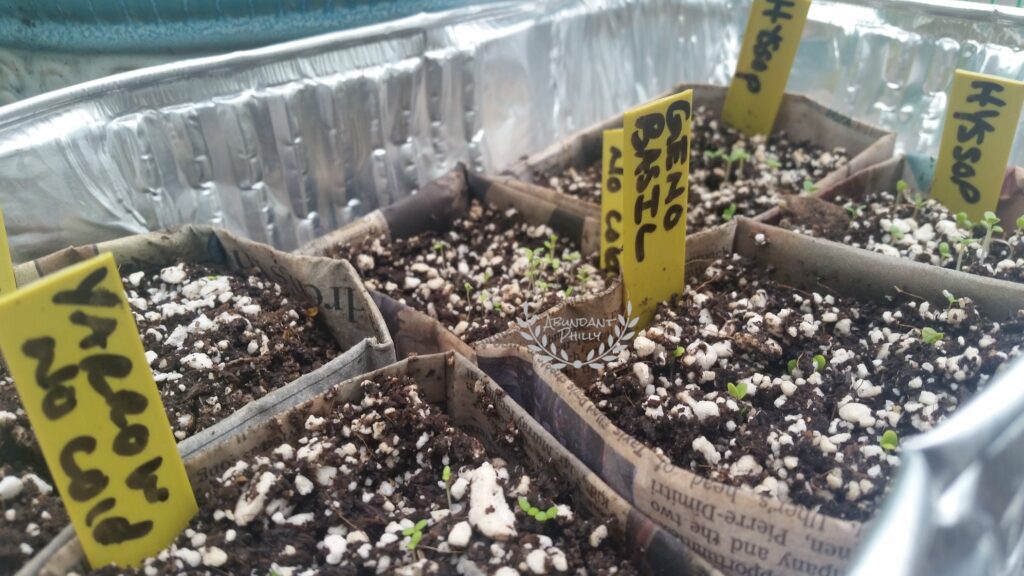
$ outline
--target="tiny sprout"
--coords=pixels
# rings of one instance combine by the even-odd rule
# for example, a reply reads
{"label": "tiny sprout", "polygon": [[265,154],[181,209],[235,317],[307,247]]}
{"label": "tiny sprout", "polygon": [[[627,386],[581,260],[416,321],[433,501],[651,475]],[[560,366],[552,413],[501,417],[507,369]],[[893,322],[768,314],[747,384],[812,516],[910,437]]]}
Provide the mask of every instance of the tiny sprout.
{"label": "tiny sprout", "polygon": [[883,434],[880,441],[880,445],[882,449],[888,452],[894,451],[898,446],[899,441],[897,433],[889,428]]}
{"label": "tiny sprout", "polygon": [[492,302],[492,307],[495,312],[499,312],[499,313],[503,311],[503,306],[502,302],[496,300]]}
{"label": "tiny sprout", "polygon": [[403,535],[411,537],[407,546],[408,550],[412,551],[416,549],[423,537],[422,530],[427,526],[428,521],[425,519],[419,521],[413,526],[403,530]]}
{"label": "tiny sprout", "polygon": [[683,356],[685,353],[685,348],[682,346],[677,346],[677,348],[673,351],[673,355],[675,358],[679,358]]}
{"label": "tiny sprout", "polygon": [[798,364],[798,360],[796,359],[792,359],[788,361],[787,366],[789,372],[792,373],[796,370]]}
{"label": "tiny sprout", "polygon": [[865,206],[864,204],[850,203],[843,207],[850,214],[851,218],[859,217],[862,211]]}
{"label": "tiny sprout", "polygon": [[938,246],[939,254],[942,259],[947,259],[951,258],[951,252],[949,244],[946,242],[941,242]]}
{"label": "tiny sprout", "polygon": [[926,327],[921,330],[921,338],[923,342],[930,345],[934,345],[944,337],[944,334],[933,329],[929,327]]}
{"label": "tiny sprout", "polygon": [[774,157],[769,156],[764,161],[766,165],[773,169],[779,169],[782,165],[780,161]]}
{"label": "tiny sprout", "polygon": [[961,229],[967,230],[971,230],[974,225],[970,220],[965,212],[958,212],[955,217],[957,227]]}
{"label": "tiny sprout", "polygon": [[445,487],[448,504],[448,509],[451,510],[452,506],[450,484],[451,486],[451,470],[450,466],[446,465],[442,472],[442,479],[445,484]]}
{"label": "tiny sprout", "polygon": [[802,187],[804,193],[813,193],[817,191],[818,187],[810,180],[804,180]]}
{"label": "tiny sprout", "polygon": [[908,183],[901,179],[896,184],[896,190],[900,195],[904,194],[909,187]]}
{"label": "tiny sprout", "polygon": [[442,240],[439,240],[434,243],[432,249],[438,252],[443,253],[446,247],[446,243]]}
{"label": "tiny sprout", "polygon": [[747,384],[743,382],[737,384],[729,382],[727,385],[728,394],[738,401],[740,401],[746,396],[747,392]]}
{"label": "tiny sprout", "polygon": [[1016,226],[1018,230],[1024,231],[1024,215],[1021,216],[1016,219]]}
{"label": "tiny sprout", "polygon": [[987,257],[992,240],[994,234],[1002,234],[1003,230],[999,223],[999,218],[992,211],[986,211],[980,224],[985,228],[986,233],[982,243],[982,260]]}
{"label": "tiny sprout", "polygon": [[727,222],[731,220],[734,216],[737,210],[737,206],[736,203],[732,203],[723,211],[722,216],[723,220]]}
{"label": "tiny sprout", "polygon": [[943,290],[942,292],[944,296],[947,300],[949,305],[947,309],[952,308],[955,304],[957,300],[953,294],[947,290]]}
{"label": "tiny sprout", "polygon": [[890,235],[894,240],[898,241],[904,238],[905,234],[898,226],[892,225],[889,230]]}
{"label": "tiny sprout", "polygon": [[518,506],[529,516],[542,523],[552,519],[556,517],[558,512],[557,506],[551,506],[548,510],[544,511],[530,504],[526,497],[518,497]]}
{"label": "tiny sprout", "polygon": [[824,369],[826,365],[827,361],[824,355],[818,354],[813,357],[812,359],[817,371],[825,370]]}
{"label": "tiny sprout", "polygon": [[465,283],[464,281],[464,288],[466,295],[466,299],[469,300],[471,299],[471,295],[473,290],[473,287],[470,282],[466,281]]}

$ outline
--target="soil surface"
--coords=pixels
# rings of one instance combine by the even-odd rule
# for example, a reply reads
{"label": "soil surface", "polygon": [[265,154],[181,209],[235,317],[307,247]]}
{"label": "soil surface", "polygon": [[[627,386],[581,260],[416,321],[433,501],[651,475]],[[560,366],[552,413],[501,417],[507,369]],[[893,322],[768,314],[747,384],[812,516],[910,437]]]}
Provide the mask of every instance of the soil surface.
{"label": "soil surface", "polygon": [[[767,138],[763,136],[747,137],[714,118],[706,108],[700,106],[694,116],[687,222],[688,230],[692,233],[723,223],[737,215],[753,217],[775,207],[783,197],[811,192],[813,183],[849,162],[846,151],[840,148],[825,150],[808,142],[794,142],[782,131]],[[535,183],[599,204],[601,193],[601,163],[599,159],[595,164],[580,170],[571,167],[563,172],[554,174],[534,173]]]}
{"label": "soil surface", "polygon": [[498,211],[473,201],[467,217],[456,220],[449,231],[424,233],[413,237],[388,241],[371,237],[356,245],[337,245],[327,252],[329,256],[347,259],[360,271],[367,288],[385,294],[435,318],[466,342],[474,342],[514,327],[516,319],[524,319],[548,309],[567,297],[597,293],[605,288],[605,281],[592,262],[584,261],[575,242],[556,235],[547,225],[528,225],[514,209]]}
{"label": "soil surface", "polygon": [[990,223],[965,221],[965,217],[953,214],[939,202],[921,197],[914,191],[908,188],[900,192],[879,191],[869,194],[860,202],[837,196],[832,202],[815,198],[803,198],[783,205],[780,226],[879,253],[995,278],[1024,283],[1024,231],[1013,222],[1002,223],[1003,232],[998,232]]}
{"label": "soil surface", "polygon": [[[122,279],[174,434],[179,441],[217,422],[248,403],[325,364],[341,350],[308,302],[290,301],[279,286],[255,271],[230,272],[217,268],[185,264],[154,271],[129,274]],[[11,379],[0,371],[0,509],[0,574],[12,574],[69,522]]]}
{"label": "soil surface", "polygon": [[660,305],[652,327],[638,332],[629,350],[586,390],[588,395],[619,427],[668,456],[674,464],[723,483],[751,486],[757,493],[815,508],[835,517],[861,521],[871,518],[900,462],[900,441],[932,428],[982,387],[1004,362],[1020,354],[1024,336],[1024,311],[1011,319],[990,319],[981,314],[970,300],[962,297],[940,307],[908,293],[874,304],[835,295],[824,286],[812,293],[777,284],[764,271],[738,256],[714,262],[704,275],[693,278],[684,296]]}
{"label": "soil surface", "polygon": [[[306,574],[545,574],[636,574],[609,536],[609,522],[576,514],[568,484],[555,468],[531,461],[519,448],[518,431],[510,428],[501,458],[489,453],[478,438],[454,427],[437,407],[424,403],[413,379],[384,377],[362,382],[363,400],[338,405],[334,413],[325,417],[295,415],[292,425],[307,432],[295,442],[237,462],[214,483],[215,487],[200,494],[200,513],[171,547],[146,562],[145,574],[277,574],[283,576]],[[520,505],[522,499],[545,514],[543,521],[528,515]],[[117,570],[105,569],[96,573],[115,574]]]}

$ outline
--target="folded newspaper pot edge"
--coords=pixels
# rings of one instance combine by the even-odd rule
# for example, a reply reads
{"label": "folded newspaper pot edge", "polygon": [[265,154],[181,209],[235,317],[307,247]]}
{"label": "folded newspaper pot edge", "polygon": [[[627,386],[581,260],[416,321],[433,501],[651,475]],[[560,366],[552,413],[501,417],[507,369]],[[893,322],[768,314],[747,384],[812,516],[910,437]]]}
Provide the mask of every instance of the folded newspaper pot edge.
{"label": "folded newspaper pot edge", "polygon": [[[841,145],[854,153],[847,164],[821,178],[815,185],[819,191],[833,186],[855,173],[892,157],[895,149],[896,134],[854,119],[835,111],[805,95],[785,93],[774,130],[784,130],[795,139],[810,141],[830,149]],[[623,115],[619,114],[577,132],[513,165],[505,172],[526,182],[532,182],[535,172],[556,172],[570,167],[583,168],[600,160],[603,130],[622,127]],[[655,99],[678,93],[690,89],[694,90],[695,105],[707,105],[720,118],[727,87],[702,84],[679,84]],[[760,220],[774,217],[777,210],[773,208],[753,217]]]}
{"label": "folded newspaper pot edge", "polygon": [[[193,452],[186,457],[186,466],[196,487],[207,486],[238,460],[266,451],[304,433],[294,422],[306,421],[293,416],[311,414],[326,415],[339,403],[357,401],[361,394],[359,384],[364,380],[383,375],[410,376],[418,381],[426,401],[443,406],[455,425],[477,434],[493,453],[497,453],[493,439],[505,433],[504,424],[514,423],[520,431],[525,454],[539,456],[542,461],[558,462],[561,473],[576,483],[576,495],[586,508],[597,514],[614,517],[613,534],[634,557],[634,561],[649,573],[677,574],[681,568],[696,573],[716,573],[713,568],[691,554],[680,542],[618,496],[542,428],[488,377],[466,359],[453,352],[409,358],[357,376],[334,380],[331,385],[302,401],[265,414],[251,426],[234,431],[216,444]],[[38,573],[44,576],[63,574],[81,566],[84,559],[72,533],[59,547]],[[480,409],[481,398],[495,407],[494,411]],[[660,572],[653,569],[658,566],[666,569]]]}
{"label": "folded newspaper pot edge", "polygon": [[[698,551],[710,552],[717,565],[743,573],[751,566],[736,564],[761,560],[748,552],[766,550],[777,573],[799,574],[801,567],[812,565],[826,571],[843,569],[859,536],[861,525],[827,517],[798,506],[794,514],[804,522],[794,527],[765,517],[771,505],[751,494],[713,482],[671,466],[639,441],[629,437],[611,423],[565,375],[552,371],[527,348],[528,341],[516,331],[510,331],[477,345],[478,364],[594,470],[604,470],[602,477],[649,515],[665,524],[677,534]],[[821,276],[841,292],[860,298],[878,298],[897,287],[922,296],[930,289],[929,300],[943,303],[942,288],[970,297],[987,313],[1001,317],[1016,311],[1024,300],[1024,286],[892,258],[783,230],[741,217],[735,225],[717,230],[717,237],[692,238],[687,248],[689,274],[698,272],[710,260],[734,251],[776,267],[779,280],[798,287],[812,285]],[[689,528],[701,524],[701,506],[710,503],[717,512],[725,508],[715,495],[725,493],[746,503],[727,508],[734,514],[765,521],[764,526],[777,525],[790,536],[787,549],[764,537],[736,546],[746,557],[731,552],[731,547],[717,547],[693,540],[695,530],[705,536],[731,524],[719,525],[721,515],[703,519],[710,524],[701,529]],[[548,313],[572,320],[600,311],[607,315],[622,313],[621,292],[615,287],[601,295],[570,301]],[[838,282],[842,277],[858,278],[858,283]],[[754,241],[762,233],[768,244],[761,245]],[[797,559],[785,553],[799,551],[804,557]],[[963,449],[980,450],[983,446],[972,444]],[[630,469],[639,462],[647,469]],[[734,527],[727,537],[738,538]],[[650,494],[635,487],[651,487]],[[598,462],[587,456],[596,453]],[[813,532],[809,526],[822,528]]]}
{"label": "folded newspaper pot edge", "polygon": [[[578,239],[583,254],[595,254],[599,247],[599,209],[593,205],[541,188],[510,179],[493,178],[468,172],[462,165],[428,185],[418,194],[408,197],[337,230],[300,248],[299,253],[308,255],[323,254],[334,245],[359,242],[375,235],[387,240],[409,237],[431,230],[443,230],[467,210],[473,198],[502,210],[514,208],[531,224],[548,224],[559,235]],[[370,292],[391,334],[398,357],[454,350],[472,360],[475,356],[472,346],[429,315],[380,292]],[[434,214],[429,220],[423,214]]]}
{"label": "folded newspaper pot edge", "polygon": [[[933,179],[927,174],[916,174],[905,155],[898,154],[892,158],[862,169],[818,191],[812,197],[833,203],[838,196],[851,200],[862,200],[866,195],[880,191],[895,191],[897,183],[901,180],[909,184],[916,194],[927,194]],[[1006,228],[1014,227],[1016,219],[1024,213],[1024,167],[1007,167],[996,212]],[[775,225],[784,217],[785,209],[781,208],[768,214],[761,220]]]}
{"label": "folded newspaper pot edge", "polygon": [[[179,452],[186,455],[218,441],[228,433],[243,427],[258,415],[296,403],[337,380],[395,362],[394,346],[383,317],[349,263],[284,253],[262,244],[240,238],[224,230],[206,226],[189,225],[174,229],[127,237],[93,245],[70,247],[16,267],[18,286],[24,286],[50,273],[105,252],[113,253],[119,266],[145,268],[165,266],[184,261],[223,265],[233,268],[256,266],[287,291],[315,296],[329,329],[344,351],[325,364],[241,408],[216,424],[199,432],[179,443]],[[52,542],[37,552],[16,574],[23,576],[37,574],[40,566],[68,540],[74,536],[73,527],[67,526]],[[345,297],[333,299],[335,292]]]}

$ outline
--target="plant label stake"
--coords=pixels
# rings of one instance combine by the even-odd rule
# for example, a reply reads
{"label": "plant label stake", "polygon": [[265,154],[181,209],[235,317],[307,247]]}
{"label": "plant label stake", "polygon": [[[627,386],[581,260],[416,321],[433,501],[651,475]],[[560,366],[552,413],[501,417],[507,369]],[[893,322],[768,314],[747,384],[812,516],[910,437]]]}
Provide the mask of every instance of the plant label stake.
{"label": "plant label stake", "polygon": [[771,133],[781,103],[812,0],[753,0],[742,45],[732,81],[726,95],[722,116],[724,121],[748,136]]}
{"label": "plant label stake", "polygon": [[945,205],[953,213],[965,212],[972,221],[980,220],[987,211],[996,212],[1005,173],[1024,99],[1024,83],[1003,78],[956,69],[951,89],[937,164],[934,175],[931,196]]}
{"label": "plant label stake", "polygon": [[91,566],[135,565],[170,544],[198,509],[155,383],[112,255],[104,254],[68,268],[0,298],[0,346],[47,463]]}
{"label": "plant label stake", "polygon": [[692,89],[630,110],[625,114],[623,143],[624,147],[623,242],[621,264],[627,300],[636,311],[642,326],[646,326],[653,317],[657,304],[684,290],[686,226],[690,148],[692,125]]}
{"label": "plant label stake", "polygon": [[16,286],[12,261],[5,227],[3,211],[0,208],[0,296],[15,292]]}
{"label": "plant label stake", "polygon": [[601,213],[602,213],[601,228],[600,266],[602,270],[619,271],[619,256],[622,250],[622,208],[624,175],[623,162],[623,129],[616,129],[603,131],[602,166]]}

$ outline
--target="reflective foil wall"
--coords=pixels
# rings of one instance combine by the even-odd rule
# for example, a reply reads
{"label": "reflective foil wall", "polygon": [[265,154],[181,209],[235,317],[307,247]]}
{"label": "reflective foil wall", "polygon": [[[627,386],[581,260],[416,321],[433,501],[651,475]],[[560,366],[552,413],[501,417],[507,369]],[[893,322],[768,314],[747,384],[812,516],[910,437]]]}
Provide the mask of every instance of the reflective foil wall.
{"label": "reflective foil wall", "polygon": [[[502,3],[427,16],[250,51],[154,67],[73,87],[0,109],[0,201],[6,210],[16,259],[23,260],[72,243],[90,242],[186,222],[211,222],[287,250],[417,188],[463,159],[478,169],[497,170],[524,154],[683,81],[727,83],[734,63],[748,4],[737,0],[562,0],[531,3]],[[956,65],[1023,78],[1020,36],[1021,11],[964,3],[954,8],[909,1],[818,2],[814,4],[790,85],[852,115],[900,131],[905,148],[928,151],[935,147],[949,73]]]}

